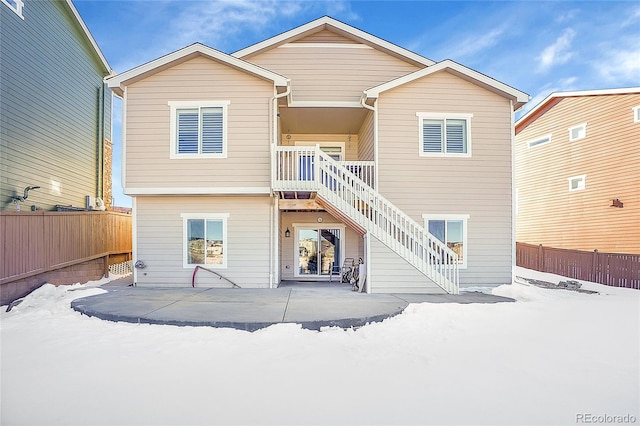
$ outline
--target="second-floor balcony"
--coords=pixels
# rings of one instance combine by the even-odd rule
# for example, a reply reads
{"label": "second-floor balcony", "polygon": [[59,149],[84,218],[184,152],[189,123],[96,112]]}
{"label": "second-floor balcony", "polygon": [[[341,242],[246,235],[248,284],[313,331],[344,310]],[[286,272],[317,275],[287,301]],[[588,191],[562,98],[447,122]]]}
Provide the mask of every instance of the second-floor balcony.
{"label": "second-floor balcony", "polygon": [[273,163],[272,170],[272,186],[275,191],[305,191],[312,192],[317,191],[320,176],[319,169],[320,161],[335,161],[335,167],[342,167],[352,173],[372,188],[376,188],[375,175],[375,161],[345,161],[328,159],[326,154],[320,159],[322,149],[319,144],[315,146],[274,146],[272,154]]}

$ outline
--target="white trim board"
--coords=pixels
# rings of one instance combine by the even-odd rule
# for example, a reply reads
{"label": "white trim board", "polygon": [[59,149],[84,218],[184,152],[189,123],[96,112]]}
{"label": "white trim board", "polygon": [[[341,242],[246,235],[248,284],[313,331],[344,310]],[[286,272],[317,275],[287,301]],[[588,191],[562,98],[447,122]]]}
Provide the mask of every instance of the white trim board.
{"label": "white trim board", "polygon": [[268,195],[272,192],[270,187],[147,187],[143,188],[127,187],[124,190],[124,194],[131,196],[142,195]]}

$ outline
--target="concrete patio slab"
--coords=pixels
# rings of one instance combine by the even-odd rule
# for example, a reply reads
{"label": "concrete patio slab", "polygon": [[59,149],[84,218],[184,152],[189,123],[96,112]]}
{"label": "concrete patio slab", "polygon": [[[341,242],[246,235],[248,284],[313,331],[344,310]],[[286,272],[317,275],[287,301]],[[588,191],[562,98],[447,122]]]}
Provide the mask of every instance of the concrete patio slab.
{"label": "concrete patio slab", "polygon": [[297,283],[282,286],[276,289],[186,288],[103,286],[107,293],[76,299],[71,304],[73,309],[86,315],[112,321],[185,326],[201,326],[224,327],[253,331],[280,323],[297,323],[308,329],[319,330],[325,327],[335,326],[343,328],[359,327],[372,322],[377,322],[399,314],[411,303],[493,303],[513,301],[507,298],[477,292],[458,295],[394,294],[371,294],[352,292],[350,285],[331,283]]}

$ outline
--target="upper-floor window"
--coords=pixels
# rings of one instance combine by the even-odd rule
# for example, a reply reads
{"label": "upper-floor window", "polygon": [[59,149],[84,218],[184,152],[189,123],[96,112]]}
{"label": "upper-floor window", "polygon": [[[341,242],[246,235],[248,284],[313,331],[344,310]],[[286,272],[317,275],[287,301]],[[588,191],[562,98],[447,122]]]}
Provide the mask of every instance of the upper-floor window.
{"label": "upper-floor window", "polygon": [[471,122],[472,114],[449,114],[418,112],[416,114],[419,119],[419,140],[420,146],[419,151],[421,156],[463,156],[467,157],[471,155]]}
{"label": "upper-floor window", "polygon": [[424,225],[428,232],[439,240],[458,255],[458,263],[461,268],[467,268],[467,222],[470,216],[466,214],[423,214]]}
{"label": "upper-floor window", "polygon": [[531,148],[546,144],[550,142],[551,142],[551,140],[552,134],[548,134],[541,137],[530,140],[527,143],[528,148]]}
{"label": "upper-floor window", "polygon": [[576,176],[568,178],[569,182],[569,191],[573,191],[584,190],[586,187],[586,175],[579,175],[581,176]]}
{"label": "upper-floor window", "polygon": [[587,123],[583,123],[578,125],[571,127],[568,129],[569,133],[569,137],[570,141],[573,141],[581,139],[586,137],[586,131]]}
{"label": "upper-floor window", "polygon": [[21,0],[0,0],[21,18],[24,19],[23,13],[22,12],[24,5],[23,1]]}
{"label": "upper-floor window", "polygon": [[634,123],[636,123],[640,122],[640,106],[637,106],[633,108],[633,111]]}
{"label": "upper-floor window", "polygon": [[230,101],[170,101],[171,113],[171,158],[224,158],[227,154],[227,108]]}

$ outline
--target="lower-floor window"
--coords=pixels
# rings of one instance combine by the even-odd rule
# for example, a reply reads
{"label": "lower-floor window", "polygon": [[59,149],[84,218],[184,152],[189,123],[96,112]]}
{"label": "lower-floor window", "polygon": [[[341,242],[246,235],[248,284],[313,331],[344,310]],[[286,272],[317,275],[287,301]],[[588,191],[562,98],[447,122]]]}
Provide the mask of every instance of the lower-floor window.
{"label": "lower-floor window", "polygon": [[423,218],[425,222],[425,227],[429,233],[445,244],[450,249],[456,253],[458,257],[458,264],[462,267],[467,267],[467,221],[470,215],[455,215],[451,214],[443,215],[436,215],[424,214]]}
{"label": "lower-floor window", "polygon": [[190,267],[198,265],[217,268],[226,268],[227,264],[227,222],[228,214],[204,214],[186,213],[181,215],[183,219],[184,251],[184,267]]}

